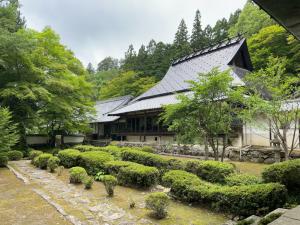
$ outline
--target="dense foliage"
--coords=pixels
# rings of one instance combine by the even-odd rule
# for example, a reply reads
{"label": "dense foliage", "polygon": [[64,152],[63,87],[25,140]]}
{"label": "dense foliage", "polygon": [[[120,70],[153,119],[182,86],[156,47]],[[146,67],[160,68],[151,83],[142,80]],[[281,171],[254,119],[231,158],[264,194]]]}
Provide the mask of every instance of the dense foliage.
{"label": "dense foliage", "polygon": [[70,183],[76,183],[74,184],[81,183],[82,183],[85,178],[87,177],[87,173],[85,169],[81,167],[72,167],[69,171],[70,175],[70,179],[69,177]]}
{"label": "dense foliage", "polygon": [[2,167],[6,167],[8,162],[8,158],[6,154],[2,153],[0,153],[0,169]]}
{"label": "dense foliage", "polygon": [[67,168],[70,168],[75,166],[78,165],[78,161],[80,153],[78,150],[74,149],[66,149],[58,152],[58,157],[60,160],[61,165],[62,165]]}
{"label": "dense foliage", "polygon": [[116,178],[117,177],[115,177],[111,175],[104,175],[102,180],[104,184],[106,191],[108,195],[108,196],[112,196],[114,195],[114,191],[115,187],[116,186],[118,182]]}
{"label": "dense foliage", "polygon": [[54,173],[57,168],[58,168],[60,161],[58,157],[54,156],[53,156],[49,158],[47,164],[47,166],[48,170],[52,173]]}
{"label": "dense foliage", "polygon": [[15,161],[19,160],[23,158],[23,153],[21,151],[13,150],[6,153],[6,154],[9,160],[14,161]]}
{"label": "dense foliage", "polygon": [[165,218],[167,215],[167,208],[169,204],[169,198],[166,193],[160,192],[155,192],[157,193],[152,193],[147,196],[145,201],[146,205],[146,208],[153,210],[154,214],[155,217],[159,219]]}
{"label": "dense foliage", "polygon": [[41,154],[33,159],[33,163],[35,166],[40,168],[41,169],[47,169],[48,161],[52,156],[53,158],[52,154],[46,153],[42,153],[44,154]]}

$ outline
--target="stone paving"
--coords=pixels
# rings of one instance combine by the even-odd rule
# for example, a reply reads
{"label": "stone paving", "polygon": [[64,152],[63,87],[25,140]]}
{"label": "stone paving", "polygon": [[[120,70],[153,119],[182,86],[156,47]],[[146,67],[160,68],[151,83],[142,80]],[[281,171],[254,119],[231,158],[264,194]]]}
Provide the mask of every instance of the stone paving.
{"label": "stone paving", "polygon": [[280,217],[268,225],[300,225],[300,205],[286,212]]}
{"label": "stone paving", "polygon": [[23,180],[25,184],[32,186],[32,189],[51,205],[71,223],[77,225],[101,225],[99,224],[108,225],[112,225],[116,224],[120,225],[143,224],[153,224],[149,220],[137,218],[121,208],[114,205],[106,198],[98,199],[90,192],[77,188],[72,184],[67,183],[57,179],[56,175],[48,172],[44,170],[40,170],[33,167],[28,160],[10,162],[10,168],[16,175],[19,179]]}

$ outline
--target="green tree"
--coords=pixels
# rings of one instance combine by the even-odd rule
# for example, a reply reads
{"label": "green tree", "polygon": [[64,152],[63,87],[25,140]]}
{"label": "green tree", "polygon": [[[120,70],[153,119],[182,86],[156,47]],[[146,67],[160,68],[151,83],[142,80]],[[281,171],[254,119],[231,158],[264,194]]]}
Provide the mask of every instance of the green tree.
{"label": "green tree", "polygon": [[3,32],[3,30],[10,32],[15,32],[20,29],[25,27],[25,19],[21,16],[19,8],[20,8],[20,5],[18,0],[0,0],[0,28]]}
{"label": "green tree", "polygon": [[0,141],[0,153],[10,151],[13,146],[17,143],[19,136],[17,130],[17,125],[12,122],[12,116],[10,111],[6,108],[0,107],[0,128],[1,132]]}
{"label": "green tree", "polygon": [[123,66],[122,64],[121,69],[126,70],[124,71],[134,70],[136,67],[136,53],[132,44],[131,44],[128,49],[125,53],[125,57],[123,62]]}
{"label": "green tree", "polygon": [[299,51],[300,47],[300,42],[291,35],[282,27],[278,25],[273,25],[268,27],[262,28],[259,32],[248,39],[249,50],[254,68],[258,70],[266,67],[268,62],[266,59],[271,56],[278,57],[286,57],[287,59],[286,72],[293,75],[299,72],[300,59],[300,55]]}
{"label": "green tree", "polygon": [[262,10],[260,10],[258,6],[251,1],[247,1],[247,2],[244,7],[240,14],[237,22],[234,26],[230,28],[229,32],[231,36],[236,36],[237,34],[241,34],[245,36],[245,37],[249,37],[254,34],[258,32],[261,29],[268,26],[275,24],[274,20],[271,19],[269,15]]}
{"label": "green tree", "polygon": [[86,69],[89,74],[94,74],[95,72],[95,70],[92,64],[93,63],[88,63],[87,68]]}
{"label": "green tree", "polygon": [[175,35],[174,41],[173,43],[174,53],[174,57],[177,58],[183,57],[191,52],[189,41],[188,30],[185,21],[182,19],[178,27],[178,29]]}
{"label": "green tree", "polygon": [[223,160],[225,150],[227,146],[228,135],[232,129],[231,125],[234,118],[235,108],[232,103],[239,97],[240,92],[231,88],[232,77],[229,70],[221,72],[216,68],[206,74],[199,74],[197,81],[190,81],[192,94],[190,95],[180,95],[179,98],[180,102],[178,104],[165,106],[164,111],[162,114],[162,119],[169,127],[169,129],[175,131],[180,137],[192,141],[196,139],[205,143],[206,157],[208,156],[208,145],[211,147],[214,153],[215,160],[219,160],[219,147],[220,139],[222,139],[223,147],[221,160]]}
{"label": "green tree", "polygon": [[193,25],[192,33],[190,43],[191,41],[191,46],[193,50],[196,50],[204,48],[206,44],[205,41],[204,35],[201,24],[201,15],[199,10],[197,10],[196,13]]}
{"label": "green tree", "polygon": [[213,28],[209,25],[207,25],[204,30],[204,32],[203,30],[205,40],[206,46],[208,46],[212,44],[213,44],[214,40],[213,33]]}
{"label": "green tree", "polygon": [[111,57],[107,57],[102,60],[102,61],[98,63],[97,71],[99,72],[100,71],[107,71],[113,69],[117,69],[119,68],[119,64],[118,59],[115,59]]}
{"label": "green tree", "polygon": [[100,99],[104,99],[121,96],[128,95],[137,96],[141,94],[150,88],[155,85],[155,79],[154,77],[144,76],[141,77],[139,73],[132,71],[128,71],[120,74],[113,79],[102,88],[100,92]]}
{"label": "green tree", "polygon": [[[299,82],[300,76],[295,77],[287,76],[286,71],[287,60],[284,58],[279,58],[269,57],[266,68],[261,69],[246,76],[246,80],[248,84],[246,88],[246,93],[253,93],[244,100],[243,104],[246,108],[240,114],[243,120],[251,123],[257,126],[268,130],[270,126],[273,137],[277,137],[280,142],[282,150],[285,152],[285,159],[288,160],[290,152],[292,152],[297,144],[296,131],[298,128],[297,121],[300,115],[300,103],[294,102],[295,98],[295,94],[299,93],[299,86],[296,84]],[[292,144],[288,147],[287,136],[287,132],[289,129],[293,130]],[[258,117],[262,117],[266,119],[266,124],[257,124],[256,122]]]}

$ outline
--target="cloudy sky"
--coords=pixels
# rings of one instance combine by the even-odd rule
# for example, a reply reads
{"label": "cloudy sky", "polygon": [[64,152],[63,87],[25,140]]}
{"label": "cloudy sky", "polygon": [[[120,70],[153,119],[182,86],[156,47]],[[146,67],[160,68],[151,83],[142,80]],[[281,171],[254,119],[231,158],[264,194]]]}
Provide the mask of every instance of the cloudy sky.
{"label": "cloudy sky", "polygon": [[62,42],[75,52],[75,54],[86,66],[89,61],[95,65],[105,57],[110,56],[118,58],[122,58],[130,43],[133,44],[135,48],[139,48],[142,43],[146,45],[152,38],[156,40],[167,42],[172,42],[176,30],[181,18],[184,18],[191,32],[191,30],[196,8],[201,11],[203,27],[208,24],[213,25],[218,19],[224,17],[228,18],[231,12],[243,7],[247,0],[142,0],[35,0],[20,0],[22,5],[21,12],[26,17],[27,27],[33,28],[39,30],[46,26],[51,26],[61,37]]}

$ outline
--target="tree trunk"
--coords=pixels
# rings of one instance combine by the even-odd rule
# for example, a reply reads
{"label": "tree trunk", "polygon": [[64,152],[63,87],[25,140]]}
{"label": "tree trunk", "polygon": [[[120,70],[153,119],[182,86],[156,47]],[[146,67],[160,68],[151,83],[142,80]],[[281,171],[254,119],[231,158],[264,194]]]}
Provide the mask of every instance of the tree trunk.
{"label": "tree trunk", "polygon": [[221,158],[221,162],[225,161],[224,160],[225,151],[227,146],[227,135],[224,135],[223,138],[223,145]]}
{"label": "tree trunk", "polygon": [[207,136],[205,136],[204,143],[205,147],[204,151],[205,149],[205,160],[208,160],[209,153],[208,144]]}

